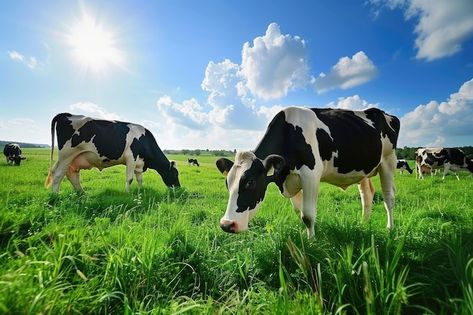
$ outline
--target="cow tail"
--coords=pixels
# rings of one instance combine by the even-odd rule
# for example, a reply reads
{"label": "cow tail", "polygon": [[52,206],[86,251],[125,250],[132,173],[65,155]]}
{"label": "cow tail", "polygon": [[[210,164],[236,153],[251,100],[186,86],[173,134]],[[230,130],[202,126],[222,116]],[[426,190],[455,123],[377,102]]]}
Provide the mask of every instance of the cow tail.
{"label": "cow tail", "polygon": [[45,181],[44,186],[47,188],[51,185],[52,181],[52,168],[54,151],[55,135],[55,126],[57,122],[58,118],[59,115],[57,115],[52,119],[51,124],[51,137],[52,141],[51,144],[50,163],[48,174],[48,175]]}

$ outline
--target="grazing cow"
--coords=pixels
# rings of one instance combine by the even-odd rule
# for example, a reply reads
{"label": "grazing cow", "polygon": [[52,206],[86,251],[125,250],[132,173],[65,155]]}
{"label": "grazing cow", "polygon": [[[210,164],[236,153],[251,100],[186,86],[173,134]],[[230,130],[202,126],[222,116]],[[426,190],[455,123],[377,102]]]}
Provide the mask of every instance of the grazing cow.
{"label": "grazing cow", "polygon": [[[79,174],[80,170],[95,167],[100,170],[104,168],[120,164],[126,165],[126,192],[128,190],[135,174],[139,187],[142,187],[142,173],[149,168],[156,170],[161,176],[165,184],[169,187],[179,187],[178,171],[174,161],[169,161],[158,146],[154,137],[150,131],[139,125],[125,122],[93,119],[85,116],[66,113],[57,114],[52,120],[51,127],[52,146],[50,160],[50,170],[44,186],[48,187],[52,182],[52,190],[57,193],[61,182],[66,174],[76,191],[82,191]],[[58,160],[51,169],[54,147],[54,131],[56,127],[56,131],[59,151]]]}
{"label": "grazing cow", "polygon": [[191,165],[200,166],[197,159],[191,158],[188,159],[188,164]]}
{"label": "grazing cow", "polygon": [[7,165],[8,164],[15,165],[19,166],[21,164],[21,160],[27,159],[24,156],[23,158],[21,149],[19,145],[15,143],[9,143],[5,145],[3,152],[6,158]]}
{"label": "grazing cow", "polygon": [[410,167],[407,161],[403,159],[397,161],[397,164],[396,168],[399,169],[401,174],[406,170],[411,174],[413,173],[413,171]]}
{"label": "grazing cow", "polygon": [[433,171],[442,168],[445,170],[442,178],[443,180],[450,170],[451,170],[459,181],[459,178],[456,172],[462,169],[466,169],[473,173],[473,161],[466,157],[463,151],[457,148],[420,148],[416,150],[416,162],[417,178],[423,179],[423,174],[427,173],[426,170],[430,170],[431,175]]}
{"label": "grazing cow", "polygon": [[320,182],[327,182],[345,189],[356,182],[360,193],[364,219],[368,218],[371,211],[374,189],[370,177],[380,174],[381,183],[387,215],[387,229],[393,228],[394,184],[394,175],[397,160],[395,151],[400,125],[399,119],[375,108],[359,111],[294,107],[288,107],[277,114],[270,123],[262,139],[254,151],[243,151],[236,154],[234,162],[222,157],[215,163],[220,172],[226,176],[226,183],[229,193],[229,197],[225,214],[219,224],[224,231],[234,233],[248,230],[248,223],[263,200],[269,183],[274,182],[285,197],[290,198],[295,209],[306,226],[309,238],[313,236],[316,216],[316,204]]}

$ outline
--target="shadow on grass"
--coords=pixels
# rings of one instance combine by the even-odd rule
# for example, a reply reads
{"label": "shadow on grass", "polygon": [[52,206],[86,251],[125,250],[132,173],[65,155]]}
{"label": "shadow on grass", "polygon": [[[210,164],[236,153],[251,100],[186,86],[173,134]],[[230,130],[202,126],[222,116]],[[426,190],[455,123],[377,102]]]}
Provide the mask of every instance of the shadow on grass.
{"label": "shadow on grass", "polygon": [[157,207],[161,204],[170,204],[174,203],[181,204],[185,204],[189,198],[193,198],[193,194],[186,191],[186,188],[172,188],[164,190],[159,190],[152,188],[146,188],[133,190],[128,193],[123,191],[110,189],[106,188],[97,193],[82,192],[84,193],[71,192],[66,194],[62,193],[57,194],[51,193],[47,198],[45,204],[52,209],[54,209],[60,213],[70,212],[74,212],[88,220],[92,220],[97,217],[107,217],[113,221],[120,215],[131,209],[142,211]]}

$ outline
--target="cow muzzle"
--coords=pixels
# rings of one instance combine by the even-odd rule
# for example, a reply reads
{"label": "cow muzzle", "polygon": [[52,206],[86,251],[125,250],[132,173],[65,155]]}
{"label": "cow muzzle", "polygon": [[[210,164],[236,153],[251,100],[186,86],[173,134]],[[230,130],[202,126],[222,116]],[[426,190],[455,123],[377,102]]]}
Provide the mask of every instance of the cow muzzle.
{"label": "cow muzzle", "polygon": [[223,218],[220,222],[220,227],[221,227],[223,231],[230,233],[237,233],[237,225],[235,221],[228,220],[224,219]]}

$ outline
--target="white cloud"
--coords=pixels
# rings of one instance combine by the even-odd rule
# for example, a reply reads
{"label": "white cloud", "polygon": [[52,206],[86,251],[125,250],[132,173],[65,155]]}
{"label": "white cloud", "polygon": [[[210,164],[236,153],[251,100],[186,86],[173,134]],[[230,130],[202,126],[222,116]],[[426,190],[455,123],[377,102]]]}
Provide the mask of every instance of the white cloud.
{"label": "white cloud", "polygon": [[202,106],[194,99],[185,100],[181,103],[174,102],[171,97],[167,95],[159,98],[156,104],[160,112],[165,116],[168,121],[176,124],[180,124],[192,129],[200,129],[205,128],[208,121],[208,113],[204,112]]}
{"label": "white cloud", "polygon": [[463,84],[460,88],[458,92],[451,94],[448,100],[442,102],[432,101],[426,104],[417,106],[414,110],[404,115],[401,119],[401,130],[399,144],[403,145],[414,146],[441,145],[450,146],[471,145],[471,137],[473,133],[473,78]]}
{"label": "white cloud", "polygon": [[375,77],[378,71],[374,64],[363,51],[359,51],[351,58],[346,56],[339,59],[336,65],[334,65],[328,74],[322,73],[316,78],[313,80],[316,90],[320,93],[336,88],[347,89],[360,85],[369,81]]}
{"label": "white cloud", "polygon": [[45,139],[50,139],[50,133],[49,124],[44,124],[41,126],[34,120],[30,118],[19,117],[5,120],[0,119],[0,128],[1,140],[17,142],[41,143],[45,144]]}
{"label": "white cloud", "polygon": [[249,89],[253,95],[266,100],[280,98],[287,95],[289,90],[305,86],[308,81],[309,68],[307,63],[308,55],[305,41],[298,36],[282,35],[278,24],[272,22],[268,27],[264,36],[256,37],[253,41],[253,47],[247,42],[243,45],[242,54],[241,75],[246,79],[245,87]]}
{"label": "white cloud", "polygon": [[16,51],[8,51],[8,54],[11,60],[21,63],[25,65],[29,68],[31,69],[35,69],[38,64],[37,60],[36,58],[31,56],[28,58],[20,53]]}
{"label": "white cloud", "polygon": [[[164,148],[203,148],[252,149],[261,138],[270,120],[284,107],[280,105],[270,104],[260,104],[260,99],[272,99],[284,97],[292,89],[303,87],[309,83],[308,74],[306,42],[298,36],[282,35],[277,24],[273,23],[268,26],[265,36],[255,37],[252,45],[245,43],[242,49],[242,65],[235,63],[228,59],[219,62],[209,61],[201,85],[202,90],[208,93],[206,101],[201,103],[193,98],[182,101],[177,101],[167,95],[162,96],[155,102],[161,118],[159,128],[156,132]],[[340,65],[342,75],[349,77],[343,85],[347,86],[361,84],[369,74],[377,70],[364,53],[360,52],[352,58],[348,58],[349,64]],[[335,107],[342,108],[363,109],[378,104],[370,104],[356,95],[330,103]],[[159,127],[154,124],[150,124],[152,130]]]}
{"label": "white cloud", "polygon": [[122,120],[121,116],[113,112],[109,112],[104,108],[94,103],[90,102],[80,102],[69,105],[69,109],[75,113],[73,114],[80,114],[93,116],[93,118],[98,118],[110,120]]}
{"label": "white cloud", "polygon": [[412,19],[416,19],[416,26],[414,31],[416,35],[415,44],[417,51],[416,58],[421,59],[425,59],[429,61],[450,56],[460,51],[464,42],[473,36],[473,1],[469,0],[395,0],[369,0],[377,8],[378,12],[384,5],[390,9],[400,8],[404,10],[406,20]]}
{"label": "white cloud", "polygon": [[341,97],[336,100],[338,101],[333,101],[327,104],[326,107],[343,109],[356,110],[364,110],[368,108],[377,107],[378,107],[379,103],[369,103],[358,95],[352,95],[354,96],[345,97]]}

